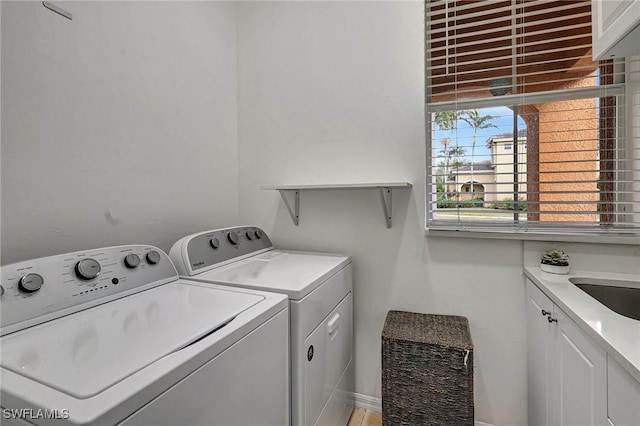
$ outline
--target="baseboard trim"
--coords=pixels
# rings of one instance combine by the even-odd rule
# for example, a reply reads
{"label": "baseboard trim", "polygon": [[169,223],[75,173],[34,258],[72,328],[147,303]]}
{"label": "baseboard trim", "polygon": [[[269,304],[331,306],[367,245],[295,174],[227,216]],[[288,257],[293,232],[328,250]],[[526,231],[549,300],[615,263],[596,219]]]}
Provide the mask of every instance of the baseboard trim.
{"label": "baseboard trim", "polygon": [[363,394],[355,393],[353,395],[353,399],[355,407],[365,409],[363,410],[378,412],[382,412],[382,402],[381,398],[371,396]]}
{"label": "baseboard trim", "polygon": [[[354,406],[368,411],[378,412],[382,412],[382,400],[383,399],[363,394],[355,393],[354,392],[353,397]],[[496,426],[491,424],[477,421],[475,421],[473,426]]]}

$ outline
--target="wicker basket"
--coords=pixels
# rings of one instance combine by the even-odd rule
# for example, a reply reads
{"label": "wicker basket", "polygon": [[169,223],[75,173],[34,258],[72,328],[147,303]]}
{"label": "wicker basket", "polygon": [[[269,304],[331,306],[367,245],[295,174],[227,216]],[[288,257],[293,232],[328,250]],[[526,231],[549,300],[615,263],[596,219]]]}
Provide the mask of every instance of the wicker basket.
{"label": "wicker basket", "polygon": [[473,376],[473,347],[467,317],[423,314],[398,311],[390,311],[387,316],[382,334],[382,388],[383,426],[405,425],[418,426],[418,425],[461,426],[474,424]]}

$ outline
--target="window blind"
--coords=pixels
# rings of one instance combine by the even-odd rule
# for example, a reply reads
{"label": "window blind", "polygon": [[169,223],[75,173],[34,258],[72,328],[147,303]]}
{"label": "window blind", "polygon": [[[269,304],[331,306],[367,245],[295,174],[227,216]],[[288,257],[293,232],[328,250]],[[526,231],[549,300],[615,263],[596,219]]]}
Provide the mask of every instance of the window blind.
{"label": "window blind", "polygon": [[520,0],[488,1],[426,0],[427,123],[429,127],[427,225],[430,229],[544,230],[640,235],[640,91],[640,58],[594,62],[591,58],[591,1]]}

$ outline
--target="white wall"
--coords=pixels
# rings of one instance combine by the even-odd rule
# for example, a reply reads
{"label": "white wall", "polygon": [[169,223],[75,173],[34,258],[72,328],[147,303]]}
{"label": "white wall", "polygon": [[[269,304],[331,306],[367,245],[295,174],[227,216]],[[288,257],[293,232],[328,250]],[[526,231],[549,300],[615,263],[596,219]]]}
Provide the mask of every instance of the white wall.
{"label": "white wall", "polygon": [[[424,238],[424,168],[425,164],[423,2],[247,2],[238,5],[240,222],[263,226],[279,247],[344,252],[353,255],[355,286],[355,356],[358,394],[380,397],[380,334],[387,310],[393,309],[468,316],[475,346],[476,420],[497,425],[526,425],[526,372],[522,242],[512,241]],[[260,191],[260,185],[281,184],[387,181],[413,181],[414,189],[393,192],[393,228],[387,230],[375,190],[302,192],[300,227],[294,226],[276,191]]]}
{"label": "white wall", "polygon": [[237,180],[236,33],[235,4],[223,2],[55,2],[74,14],[72,22],[44,8],[41,2],[3,2],[1,31],[2,77],[2,189],[2,264],[52,254],[114,244],[149,243],[167,250],[178,237],[200,230],[237,222],[238,194]]}
{"label": "white wall", "polygon": [[530,241],[524,241],[524,266],[531,267],[537,267],[540,262],[540,254],[546,251],[559,248],[569,255],[570,266],[572,271],[590,271],[623,273],[640,276],[640,245],[632,245],[597,244],[581,243]]}

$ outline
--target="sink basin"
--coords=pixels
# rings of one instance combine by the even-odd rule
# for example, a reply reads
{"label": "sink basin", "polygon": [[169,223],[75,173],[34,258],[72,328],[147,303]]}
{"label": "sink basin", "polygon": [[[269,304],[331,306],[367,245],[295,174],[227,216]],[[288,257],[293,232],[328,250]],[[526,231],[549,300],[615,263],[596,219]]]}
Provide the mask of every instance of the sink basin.
{"label": "sink basin", "polygon": [[610,309],[619,314],[636,320],[640,320],[640,281],[627,281],[607,279],[600,279],[581,277],[571,277],[569,281],[598,301]]}

